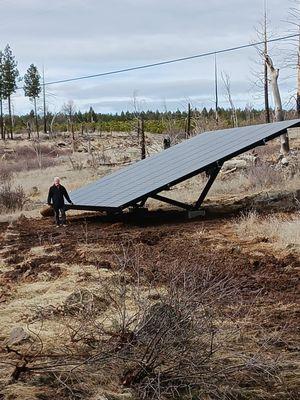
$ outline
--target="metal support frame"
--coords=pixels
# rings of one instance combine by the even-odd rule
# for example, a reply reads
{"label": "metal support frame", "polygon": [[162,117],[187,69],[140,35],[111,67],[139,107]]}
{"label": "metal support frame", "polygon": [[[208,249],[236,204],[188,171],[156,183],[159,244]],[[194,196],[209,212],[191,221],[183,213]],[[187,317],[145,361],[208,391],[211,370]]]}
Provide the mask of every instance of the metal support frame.
{"label": "metal support frame", "polygon": [[192,210],[193,208],[193,207],[187,204],[180,202],[179,201],[168,198],[165,197],[157,194],[152,194],[154,195],[148,196],[150,197],[157,200],[173,205],[184,209],[187,210]]}
{"label": "metal support frame", "polygon": [[[222,159],[216,160],[210,164],[202,166],[201,169],[195,170],[172,181],[162,186],[129,201],[116,207],[112,207],[87,205],[67,205],[66,208],[69,209],[93,211],[100,211],[110,213],[119,213],[129,207],[139,208],[144,206],[148,198],[152,198],[169,204],[177,206],[186,210],[196,211],[200,208],[216,178],[224,162],[250,150],[255,148],[255,147],[264,145],[269,141],[287,132],[288,128],[296,127],[300,126],[300,120],[295,120],[288,126],[270,134],[263,138],[238,149],[225,155]],[[209,177],[208,181],[198,199],[192,206],[160,195],[158,193],[165,191],[176,185],[201,173],[206,172]]]}
{"label": "metal support frame", "polygon": [[216,166],[215,166],[208,170],[206,172],[209,177],[209,178],[205,186],[198,199],[194,205],[190,205],[179,201],[162,196],[158,194],[153,194],[148,197],[182,208],[188,211],[192,211],[199,210],[199,209],[206,197],[217,176],[221,169],[223,164],[217,163]]}
{"label": "metal support frame", "polygon": [[223,164],[218,164],[217,166],[209,170],[208,169],[209,178],[203,190],[195,204],[193,208],[194,210],[198,210],[202,204],[205,199],[207,195],[217,176],[221,169]]}
{"label": "metal support frame", "polygon": [[72,209],[76,210],[89,211],[95,211],[113,213],[117,213],[121,211],[122,211],[122,209],[117,207],[105,207],[99,206],[81,205],[76,205],[66,204],[65,207],[66,210],[72,210]]}
{"label": "metal support frame", "polygon": [[[138,209],[143,208],[148,198],[150,198],[172,205],[183,209],[187,211],[195,211],[199,209],[206,197],[220,170],[221,170],[223,163],[216,163],[216,165],[205,171],[209,178],[203,190],[198,199],[194,205],[190,205],[161,195],[157,193],[150,194],[142,198],[139,202],[131,204],[132,209]],[[72,209],[88,211],[103,211],[109,214],[114,214],[122,212],[125,207],[120,208],[118,207],[103,207],[99,206],[77,205],[66,205],[66,209],[68,210]],[[171,187],[167,185],[163,190],[167,190]]]}

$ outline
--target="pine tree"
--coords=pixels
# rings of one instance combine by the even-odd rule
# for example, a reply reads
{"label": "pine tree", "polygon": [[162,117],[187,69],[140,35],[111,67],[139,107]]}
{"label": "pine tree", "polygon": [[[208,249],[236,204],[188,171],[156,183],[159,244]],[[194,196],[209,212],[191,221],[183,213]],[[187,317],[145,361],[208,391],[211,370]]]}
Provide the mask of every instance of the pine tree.
{"label": "pine tree", "polygon": [[97,115],[92,107],[92,105],[89,110],[90,120],[91,123],[97,122]]}
{"label": "pine tree", "polygon": [[31,64],[28,69],[25,75],[24,76],[24,84],[23,89],[24,87],[25,96],[30,98],[31,101],[33,101],[34,105],[35,120],[37,136],[39,137],[38,114],[37,116],[37,98],[38,98],[41,91],[41,85],[40,80],[41,78],[38,71],[37,67],[33,64]]}
{"label": "pine tree", "polygon": [[4,141],[5,137],[4,132],[3,113],[3,73],[2,69],[3,59],[3,54],[0,50],[0,129],[1,137]]}
{"label": "pine tree", "polygon": [[11,98],[12,94],[16,91],[17,87],[17,78],[19,74],[17,67],[17,63],[11,49],[9,45],[7,45],[4,50],[2,62],[2,66],[3,88],[3,98],[8,100],[8,105],[10,124],[9,122],[10,132],[10,136],[13,140],[13,124],[11,108]]}

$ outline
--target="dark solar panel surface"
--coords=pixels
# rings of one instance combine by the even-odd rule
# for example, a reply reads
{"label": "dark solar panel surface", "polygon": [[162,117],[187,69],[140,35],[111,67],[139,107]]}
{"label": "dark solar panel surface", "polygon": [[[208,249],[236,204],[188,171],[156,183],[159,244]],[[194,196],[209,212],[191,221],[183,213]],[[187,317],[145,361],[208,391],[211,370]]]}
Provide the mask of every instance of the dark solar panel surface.
{"label": "dark solar panel surface", "polygon": [[205,132],[159,153],[121,169],[94,182],[76,190],[71,193],[71,198],[75,205],[82,205],[100,207],[123,207],[130,204],[148,194],[153,193],[168,185],[177,182],[204,170],[217,161],[222,161],[230,158],[260,144],[262,140],[270,140],[292,127],[300,125],[300,120],[289,120],[270,124],[256,125],[209,132]]}

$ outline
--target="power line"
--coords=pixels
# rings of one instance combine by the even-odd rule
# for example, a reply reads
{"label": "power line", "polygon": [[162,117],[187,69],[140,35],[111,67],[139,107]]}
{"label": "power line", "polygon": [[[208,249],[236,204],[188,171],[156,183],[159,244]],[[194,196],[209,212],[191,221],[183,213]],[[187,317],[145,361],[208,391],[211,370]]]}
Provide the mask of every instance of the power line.
{"label": "power line", "polygon": [[[237,46],[209,52],[169,60],[153,63],[132,67],[115,70],[106,72],[65,79],[54,81],[47,82],[43,85],[47,86],[57,84],[70,82],[87,79],[105,76],[119,74],[132,71],[150,68],[184,61],[220,54],[234,51],[251,47],[257,46],[265,43],[265,41],[258,42]],[[296,37],[299,37],[299,34],[290,34],[292,35],[283,36],[276,38],[267,40],[268,43],[285,40]]]}
{"label": "power line", "polygon": [[[143,69],[165,65],[183,61],[192,60],[192,59],[201,58],[213,55],[229,52],[246,48],[257,46],[265,43],[265,41],[257,42],[225,49],[203,53],[190,56],[173,59],[144,65],[132,67],[116,70],[95,74],[66,79],[49,82],[46,82],[45,85],[50,85],[69,82],[86,79],[117,74]],[[284,40],[299,36],[299,34],[293,34],[285,36],[267,40],[268,43]]]}

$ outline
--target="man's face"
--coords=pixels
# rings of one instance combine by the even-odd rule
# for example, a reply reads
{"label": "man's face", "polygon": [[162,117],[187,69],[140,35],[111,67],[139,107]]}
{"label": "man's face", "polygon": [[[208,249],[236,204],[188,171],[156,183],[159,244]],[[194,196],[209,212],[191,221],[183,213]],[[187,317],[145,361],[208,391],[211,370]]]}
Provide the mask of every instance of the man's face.
{"label": "man's face", "polygon": [[59,186],[60,182],[60,180],[59,179],[55,179],[54,181],[54,185],[57,186]]}

